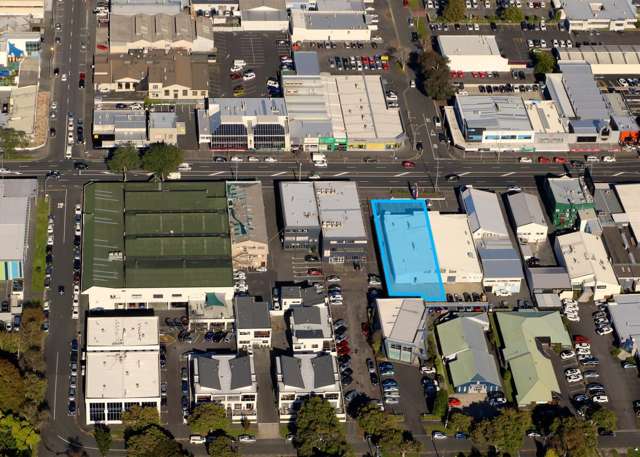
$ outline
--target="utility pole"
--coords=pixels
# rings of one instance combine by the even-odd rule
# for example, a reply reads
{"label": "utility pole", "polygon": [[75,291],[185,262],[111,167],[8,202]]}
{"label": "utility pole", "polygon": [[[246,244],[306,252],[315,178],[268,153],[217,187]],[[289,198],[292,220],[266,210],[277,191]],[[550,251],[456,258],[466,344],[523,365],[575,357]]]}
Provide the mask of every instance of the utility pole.
{"label": "utility pole", "polygon": [[434,189],[436,191],[438,190],[439,172],[439,161],[440,161],[437,157],[436,160],[436,179]]}

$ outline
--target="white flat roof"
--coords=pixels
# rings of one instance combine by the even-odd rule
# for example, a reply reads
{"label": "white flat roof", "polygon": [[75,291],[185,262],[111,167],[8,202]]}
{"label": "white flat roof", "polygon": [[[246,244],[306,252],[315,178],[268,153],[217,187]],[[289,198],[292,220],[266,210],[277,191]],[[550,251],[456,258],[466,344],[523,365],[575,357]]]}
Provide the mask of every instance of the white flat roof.
{"label": "white flat roof", "polygon": [[429,211],[429,219],[436,249],[438,261],[441,269],[454,270],[459,273],[463,272],[482,276],[482,272],[469,226],[466,214],[442,214],[437,211]]}
{"label": "white flat roof", "polygon": [[419,339],[423,336],[424,329],[426,309],[424,302],[421,298],[380,298],[376,300],[379,319],[382,327],[383,337],[391,340],[394,342],[405,342],[409,344],[417,344]]}
{"label": "white flat roof", "polygon": [[577,279],[593,275],[595,282],[603,284],[618,284],[614,271],[608,259],[608,256],[602,241],[598,236],[589,233],[581,232],[574,232],[559,236],[557,236],[556,241],[564,258],[564,263],[571,280]]}
{"label": "white flat roof", "polygon": [[445,56],[452,56],[456,55],[460,56],[473,55],[491,56],[496,55],[500,56],[499,48],[495,36],[487,35],[438,35],[437,39],[441,53]]}
{"label": "white flat roof", "polygon": [[629,222],[629,224],[633,232],[636,239],[640,239],[640,197],[640,184],[619,184],[614,187]]}
{"label": "white flat roof", "polygon": [[87,320],[87,348],[89,351],[103,349],[115,351],[126,348],[129,349],[137,349],[152,348],[159,345],[159,341],[158,316],[123,316],[119,317],[89,317]]}
{"label": "white flat roof", "polygon": [[160,396],[160,382],[159,351],[114,351],[110,352],[86,352],[86,375],[85,398],[90,399],[127,399],[156,398]]}

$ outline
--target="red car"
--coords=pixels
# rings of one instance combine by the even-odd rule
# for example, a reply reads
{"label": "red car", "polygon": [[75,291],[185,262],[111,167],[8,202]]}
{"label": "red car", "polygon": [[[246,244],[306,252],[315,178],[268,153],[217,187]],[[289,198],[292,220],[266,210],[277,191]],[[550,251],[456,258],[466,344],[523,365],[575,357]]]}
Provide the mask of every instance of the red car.
{"label": "red car", "polygon": [[233,73],[229,75],[232,80],[237,80],[242,79],[242,75],[238,73]]}
{"label": "red car", "polygon": [[415,162],[407,160],[406,160],[402,162],[402,166],[406,169],[412,169],[416,167],[416,166]]}
{"label": "red car", "polygon": [[323,274],[322,270],[314,268],[310,268],[309,270],[308,268],[307,274],[313,276],[322,276]]}
{"label": "red car", "polygon": [[587,337],[580,335],[575,335],[574,338],[574,342],[577,343],[591,343],[591,340]]}
{"label": "red car", "polygon": [[370,335],[370,328],[369,323],[365,322],[363,322],[361,323],[361,327],[362,335],[366,338],[368,338]]}
{"label": "red car", "polygon": [[80,72],[79,74],[79,78],[80,80],[84,80],[85,78],[85,74],[84,72]]}
{"label": "red car", "polygon": [[563,157],[557,157],[557,156],[553,158],[553,162],[559,164],[563,164],[567,163],[567,159]]}
{"label": "red car", "polygon": [[344,348],[338,348],[337,351],[338,356],[342,356],[349,355],[350,353],[350,348],[346,347]]}
{"label": "red car", "polygon": [[541,157],[538,157],[538,163],[542,164],[546,164],[551,163],[551,160],[547,157],[543,156],[539,156]]}
{"label": "red car", "polygon": [[339,348],[349,348],[349,345],[347,340],[344,340],[336,344],[336,346]]}
{"label": "red car", "polygon": [[454,397],[453,397],[449,399],[448,404],[451,407],[458,407],[462,404],[460,400]]}

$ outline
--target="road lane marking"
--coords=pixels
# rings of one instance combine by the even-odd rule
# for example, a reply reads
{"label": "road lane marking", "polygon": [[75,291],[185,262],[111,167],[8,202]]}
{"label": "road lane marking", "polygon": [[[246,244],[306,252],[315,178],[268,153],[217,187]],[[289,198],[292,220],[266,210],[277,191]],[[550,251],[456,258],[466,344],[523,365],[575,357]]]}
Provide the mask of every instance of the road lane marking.
{"label": "road lane marking", "polygon": [[219,171],[211,173],[207,176],[216,176],[224,173],[224,171]]}
{"label": "road lane marking", "polygon": [[471,173],[472,172],[466,172],[462,173],[459,173],[458,176],[465,176]]}
{"label": "road lane marking", "polygon": [[616,177],[621,175],[625,173],[626,172],[623,171],[616,173],[612,175],[612,176]]}
{"label": "road lane marking", "polygon": [[346,172],[341,172],[334,175],[334,177],[337,177],[342,176],[348,173],[349,172],[344,171]]}
{"label": "road lane marking", "polygon": [[59,357],[59,352],[56,352],[56,366],[55,370],[54,389],[53,411],[53,419],[54,421],[56,417],[57,395],[57,383],[58,379]]}
{"label": "road lane marking", "polygon": [[411,172],[402,172],[404,173],[397,174],[392,177],[401,177],[406,175],[410,173]]}
{"label": "road lane marking", "polygon": [[506,173],[500,176],[503,177],[507,177],[512,175],[516,173],[514,172],[510,172]]}
{"label": "road lane marking", "polygon": [[286,171],[281,171],[283,172],[279,172],[271,175],[273,177],[280,176],[287,173]]}

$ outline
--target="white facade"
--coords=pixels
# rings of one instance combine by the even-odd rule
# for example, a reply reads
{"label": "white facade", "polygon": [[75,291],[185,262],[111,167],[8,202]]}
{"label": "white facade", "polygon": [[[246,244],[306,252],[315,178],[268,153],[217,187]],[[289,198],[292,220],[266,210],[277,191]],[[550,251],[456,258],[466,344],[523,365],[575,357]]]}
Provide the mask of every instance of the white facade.
{"label": "white facade", "polygon": [[510,71],[510,66],[507,58],[502,56],[498,47],[495,36],[485,35],[438,35],[437,40],[441,54],[449,59],[449,70],[456,71],[473,72],[477,71],[492,72],[506,72]]}
{"label": "white facade", "polygon": [[290,320],[293,350],[294,353],[300,353],[309,352],[313,353],[320,352],[335,352],[335,347],[333,339],[332,324],[328,306],[323,304],[314,306],[295,306],[290,308],[291,312]]}
{"label": "white facade", "polygon": [[516,229],[516,235],[520,243],[536,243],[545,241],[548,233],[548,228],[542,207],[536,195],[522,192],[519,192],[508,196],[509,206]]}
{"label": "white facade", "polygon": [[233,422],[239,422],[244,418],[252,422],[257,421],[257,405],[258,391],[253,356],[224,355],[209,353],[190,355],[189,360],[191,383],[193,390],[193,403],[210,402],[216,402],[222,405]]}
{"label": "white facade", "polygon": [[0,16],[31,16],[36,19],[44,19],[45,0],[0,0]]}
{"label": "white facade", "polygon": [[293,356],[282,355],[276,359],[277,381],[278,407],[281,422],[288,422],[295,417],[297,411],[303,401],[311,396],[321,397],[328,401],[336,410],[336,415],[341,422],[346,421],[345,409],[336,358],[332,355],[326,354],[297,354]]}
{"label": "white facade", "polygon": [[585,292],[589,288],[593,293],[593,299],[598,300],[608,298],[615,294],[619,294],[621,289],[609,260],[603,243],[600,237],[589,233],[581,232],[573,232],[556,238],[554,248],[560,264],[566,267],[574,290]]}
{"label": "white facade", "polygon": [[492,192],[480,190],[472,188],[466,188],[462,193],[462,199],[464,208],[467,214],[470,229],[474,240],[486,238],[508,238],[509,234],[497,195]]}
{"label": "white facade", "polygon": [[122,412],[134,405],[156,407],[160,415],[160,381],[158,316],[127,316],[125,317],[91,317],[87,318],[85,399],[86,419],[87,424],[99,423],[120,424]]}
{"label": "white facade", "polygon": [[473,240],[465,214],[442,214],[437,211],[429,211],[429,221],[431,226],[443,283],[481,283],[483,276]]}
{"label": "white facade", "polygon": [[631,0],[559,0],[561,18],[566,19],[570,31],[601,30],[618,31],[622,31],[635,28],[636,20],[636,7]]}
{"label": "white facade", "polygon": [[363,41],[368,42],[371,38],[371,28],[366,22],[364,14],[360,12],[353,12],[327,13],[319,11],[311,11],[295,10],[291,12],[291,37],[292,41]]}

